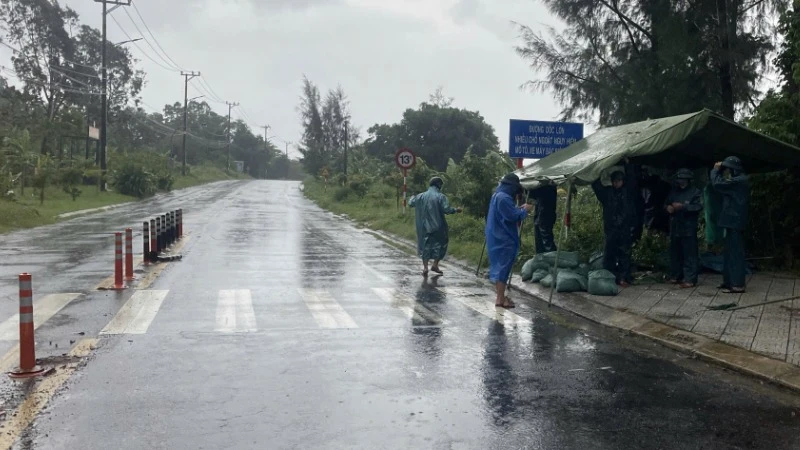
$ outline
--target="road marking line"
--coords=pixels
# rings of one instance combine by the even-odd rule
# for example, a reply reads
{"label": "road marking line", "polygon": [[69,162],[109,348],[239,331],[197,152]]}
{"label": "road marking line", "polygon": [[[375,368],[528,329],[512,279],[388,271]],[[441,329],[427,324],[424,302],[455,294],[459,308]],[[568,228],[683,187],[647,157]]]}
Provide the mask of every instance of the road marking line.
{"label": "road marking line", "polygon": [[[81,362],[73,362],[55,369],[55,373],[44,378],[36,384],[19,407],[12,413],[6,415],[6,419],[0,426],[0,449],[5,450],[11,448],[18,438],[28,427],[43,409],[62,385],[66,382],[79,366]],[[70,357],[85,358],[96,348],[99,340],[92,338],[82,340],[69,352]]]}
{"label": "road marking line", "polygon": [[362,260],[357,260],[358,264],[360,265],[375,276],[384,282],[388,283],[392,283],[394,280],[368,265],[367,263]]}
{"label": "road marking line", "polygon": [[[34,304],[34,325],[35,329],[39,327],[51,318],[72,301],[82,295],[78,293],[66,293],[62,294],[55,294],[47,295],[37,300]],[[7,320],[0,324],[0,340],[5,341],[19,341],[19,314],[17,313]]]}
{"label": "road marking line", "polygon": [[305,303],[318,325],[322,328],[358,328],[357,324],[335,299],[325,290],[309,289],[298,288],[298,291],[301,295]]}
{"label": "road marking line", "polygon": [[249,289],[240,289],[238,290],[220,290],[217,306],[215,331],[222,332],[255,332],[257,329],[255,314],[252,303],[251,292]]}
{"label": "road marking line", "polygon": [[435,313],[426,307],[417,302],[409,296],[404,294],[395,288],[372,288],[373,292],[384,300],[390,303],[392,307],[396,308],[405,313],[408,318],[418,322],[424,322],[434,324],[442,324],[443,320]]}
{"label": "road marking line", "polygon": [[504,308],[496,307],[493,301],[481,300],[487,296],[481,292],[476,292],[460,288],[442,287],[438,289],[445,294],[448,299],[454,299],[477,312],[507,326],[525,325],[530,324],[530,320],[520,316],[511,311]]}
{"label": "road marking line", "polygon": [[167,290],[139,290],[134,293],[113,318],[98,334],[103,335],[138,334],[145,334],[153,320],[154,320],[169,291]]}
{"label": "road marking line", "polygon": [[16,343],[0,360],[0,373],[4,373],[8,371],[20,363],[20,344]]}

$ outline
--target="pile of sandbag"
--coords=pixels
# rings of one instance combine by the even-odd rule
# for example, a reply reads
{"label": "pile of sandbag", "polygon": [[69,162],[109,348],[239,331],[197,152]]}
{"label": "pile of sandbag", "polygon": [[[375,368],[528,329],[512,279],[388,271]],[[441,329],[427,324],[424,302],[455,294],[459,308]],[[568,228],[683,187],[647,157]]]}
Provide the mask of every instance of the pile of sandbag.
{"label": "pile of sandbag", "polygon": [[[618,294],[619,290],[616,284],[616,278],[614,274],[602,269],[602,254],[593,255],[588,264],[581,263],[579,253],[569,252],[560,252],[557,257],[555,252],[538,254],[523,265],[522,272],[523,281],[539,283],[544,287],[551,288],[555,282],[555,291],[560,292],[587,292],[593,295],[614,296]],[[558,259],[556,268],[556,258]]]}

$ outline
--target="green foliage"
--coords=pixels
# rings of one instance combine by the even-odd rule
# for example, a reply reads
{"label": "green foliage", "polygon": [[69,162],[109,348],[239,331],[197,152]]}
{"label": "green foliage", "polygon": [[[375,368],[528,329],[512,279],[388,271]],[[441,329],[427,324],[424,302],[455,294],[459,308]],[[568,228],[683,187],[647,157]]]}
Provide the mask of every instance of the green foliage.
{"label": "green foliage", "polygon": [[120,193],[140,198],[144,198],[154,195],[157,189],[157,177],[143,167],[132,163],[126,163],[119,169],[115,171],[113,178],[113,185]]}
{"label": "green foliage", "polygon": [[352,193],[352,189],[348,187],[342,186],[344,187],[338,187],[334,192],[333,199],[337,202],[343,202],[347,200]]}
{"label": "green foliage", "polygon": [[385,162],[391,162],[398,148],[407,147],[413,149],[417,155],[427,161],[430,167],[442,172],[446,170],[450,159],[460,163],[468,151],[480,158],[490,152],[498,152],[499,142],[494,130],[478,112],[446,106],[442,106],[422,103],[419,108],[406,110],[400,123],[392,125],[378,124],[369,129],[370,136],[365,144],[368,154]]}
{"label": "green foliage", "polygon": [[359,198],[363,198],[366,196],[369,189],[371,185],[371,180],[363,175],[354,175],[348,178],[348,186],[351,191],[356,194]]}
{"label": "green foliage", "polygon": [[84,171],[78,167],[67,167],[69,168],[62,169],[58,175],[58,182],[64,192],[70,195],[74,202],[83,192],[77,187],[83,183]]}
{"label": "green foliage", "polygon": [[669,258],[668,254],[669,246],[669,237],[662,234],[645,230],[640,241],[634,246],[633,253],[633,259],[643,268],[651,268],[660,271],[664,271],[668,269],[669,265]]}
{"label": "green foliage", "polygon": [[747,0],[700,0],[692,2],[652,0],[614,2],[587,0],[543,0],[550,12],[568,24],[563,30],[550,29],[548,36],[520,25],[523,42],[517,50],[535,72],[546,71],[544,79],[529,83],[530,88],[552,91],[563,107],[563,119],[580,118],[592,121],[597,113],[601,125],[607,126],[687,113],[709,107],[733,119],[736,106],[749,105],[757,90],[772,44],[769,14],[784,7],[786,0],[751,1]]}

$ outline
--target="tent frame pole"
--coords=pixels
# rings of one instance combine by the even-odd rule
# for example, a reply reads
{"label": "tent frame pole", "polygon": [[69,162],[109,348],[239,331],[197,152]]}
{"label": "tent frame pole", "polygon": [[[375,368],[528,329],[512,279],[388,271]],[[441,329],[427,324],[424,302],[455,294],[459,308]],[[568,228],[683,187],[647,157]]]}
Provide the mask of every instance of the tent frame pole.
{"label": "tent frame pole", "polygon": [[560,234],[559,241],[553,268],[552,267],[551,274],[552,280],[548,303],[548,307],[549,309],[552,305],[553,298],[557,283],[559,257],[566,235],[567,237],[568,219],[571,214],[572,192],[572,184],[569,180],[567,183],[567,195],[565,207],[564,217]]}
{"label": "tent frame pole", "polygon": [[[522,256],[522,229],[524,222],[524,220],[520,222],[518,227],[518,231],[520,246],[516,260],[515,265],[519,262],[519,260]],[[511,283],[513,276],[513,266],[506,284],[508,288],[513,287]],[[527,204],[530,198],[530,191],[526,189],[526,198],[523,204]],[[517,205],[520,206],[522,205]]]}

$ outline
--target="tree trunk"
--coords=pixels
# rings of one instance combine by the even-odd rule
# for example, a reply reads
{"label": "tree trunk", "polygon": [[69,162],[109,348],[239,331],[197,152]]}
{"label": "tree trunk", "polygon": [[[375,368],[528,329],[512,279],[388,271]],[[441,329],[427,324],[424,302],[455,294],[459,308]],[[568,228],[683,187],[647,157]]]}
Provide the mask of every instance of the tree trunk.
{"label": "tree trunk", "polygon": [[[728,8],[728,0],[716,0],[716,4],[718,13],[718,31],[720,47],[718,58],[718,74],[720,85],[720,89],[722,114],[733,121],[735,114],[735,107],[733,85],[732,81],[731,50],[731,20],[735,20],[735,14],[732,15]],[[735,34],[735,26],[733,30]]]}

